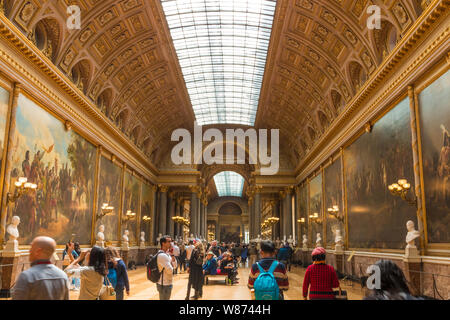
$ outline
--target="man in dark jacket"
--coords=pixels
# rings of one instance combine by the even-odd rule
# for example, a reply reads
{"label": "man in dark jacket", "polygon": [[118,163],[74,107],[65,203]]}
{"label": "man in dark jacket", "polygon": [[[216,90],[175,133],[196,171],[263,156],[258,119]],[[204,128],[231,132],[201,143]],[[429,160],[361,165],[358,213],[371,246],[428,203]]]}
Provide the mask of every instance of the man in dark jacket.
{"label": "man in dark jacket", "polygon": [[123,260],[117,257],[116,258],[117,264],[116,268],[117,278],[117,284],[115,288],[116,296],[116,300],[123,300],[124,298],[124,289],[125,289],[128,296],[130,295],[130,291],[129,282],[126,265],[125,264]]}

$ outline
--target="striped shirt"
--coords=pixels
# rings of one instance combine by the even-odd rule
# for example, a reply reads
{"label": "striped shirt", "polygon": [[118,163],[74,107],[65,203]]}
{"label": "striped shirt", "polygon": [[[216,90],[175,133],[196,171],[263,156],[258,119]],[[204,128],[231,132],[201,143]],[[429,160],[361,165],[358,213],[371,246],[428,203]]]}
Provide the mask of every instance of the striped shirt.
{"label": "striped shirt", "polygon": [[[274,272],[274,276],[276,280],[280,290],[289,290],[289,282],[287,273],[285,267],[283,263],[278,263],[278,264]],[[257,279],[260,273],[257,264],[253,264],[249,277],[248,286],[250,289],[253,288],[255,280]],[[275,259],[273,258],[264,258],[259,261],[260,266],[267,272]]]}

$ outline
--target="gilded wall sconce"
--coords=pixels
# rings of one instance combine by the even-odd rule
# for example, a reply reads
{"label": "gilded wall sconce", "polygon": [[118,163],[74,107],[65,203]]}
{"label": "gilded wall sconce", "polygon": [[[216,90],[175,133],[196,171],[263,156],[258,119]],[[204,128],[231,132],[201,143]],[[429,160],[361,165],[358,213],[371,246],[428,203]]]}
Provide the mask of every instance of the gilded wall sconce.
{"label": "gilded wall sconce", "polygon": [[127,210],[126,214],[125,215],[122,219],[124,222],[127,222],[135,218],[136,217],[136,213],[131,211],[132,210]]}
{"label": "gilded wall sconce", "polygon": [[27,178],[23,177],[20,177],[15,183],[15,189],[14,193],[7,192],[7,203],[14,203],[22,196],[29,193],[30,191],[35,190],[37,189],[37,185],[33,183],[27,182]]}
{"label": "gilded wall sconce", "polygon": [[110,214],[113,213],[114,209],[115,208],[111,206],[110,207],[108,203],[103,203],[103,204],[101,208],[101,212],[97,214],[97,220],[99,220],[105,216]]}
{"label": "gilded wall sconce", "polygon": [[417,209],[417,200],[416,196],[409,197],[408,194],[411,187],[410,183],[405,179],[401,179],[396,183],[394,183],[388,186],[388,188],[392,195],[397,196],[399,196],[410,205],[416,207]]}
{"label": "gilded wall sconce", "polygon": [[343,214],[339,211],[339,207],[337,205],[333,205],[333,206],[327,209],[328,214],[335,217],[337,220],[343,223],[345,218]]}
{"label": "gilded wall sconce", "polygon": [[317,212],[311,215],[309,215],[310,220],[314,223],[319,224],[317,225],[322,225],[323,223],[322,219],[318,217],[320,216],[319,215]]}

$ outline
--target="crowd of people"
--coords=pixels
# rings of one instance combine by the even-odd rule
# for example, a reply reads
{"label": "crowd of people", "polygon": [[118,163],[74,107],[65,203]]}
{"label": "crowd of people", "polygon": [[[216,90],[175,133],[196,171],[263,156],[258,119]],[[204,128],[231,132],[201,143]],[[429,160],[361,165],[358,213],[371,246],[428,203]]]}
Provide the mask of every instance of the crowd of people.
{"label": "crowd of people", "polygon": [[[186,300],[203,298],[204,276],[225,275],[231,285],[239,283],[239,268],[248,266],[250,270],[247,284],[252,294],[252,298],[258,300],[283,300],[285,291],[289,289],[288,271],[291,264],[293,248],[287,243],[278,248],[273,241],[265,240],[255,244],[223,243],[219,246],[216,240],[207,244],[196,238],[186,243],[173,241],[171,237],[167,235],[160,238],[160,249],[148,263],[155,262],[157,277],[155,281],[160,300],[170,300],[175,276],[179,273],[189,273]],[[128,277],[127,267],[116,248],[95,246],[90,249],[81,250],[77,243],[68,242],[63,253],[63,261],[67,256],[69,261],[61,270],[51,262],[56,250],[56,242],[52,238],[41,236],[35,238],[31,245],[29,257],[32,266],[20,274],[11,292],[13,300],[69,300],[70,282],[79,291],[79,300],[102,300],[105,290],[112,286],[115,300],[124,300],[124,292],[130,296],[130,285]],[[307,267],[302,284],[302,294],[304,299],[317,300],[327,300],[342,296],[342,291],[335,269],[326,262],[326,249],[317,246],[312,252],[312,264]],[[381,271],[380,287],[369,291],[366,300],[409,300],[416,299],[411,294],[403,272],[396,264],[389,260],[381,260],[375,263]],[[195,294],[190,296],[192,288]]]}

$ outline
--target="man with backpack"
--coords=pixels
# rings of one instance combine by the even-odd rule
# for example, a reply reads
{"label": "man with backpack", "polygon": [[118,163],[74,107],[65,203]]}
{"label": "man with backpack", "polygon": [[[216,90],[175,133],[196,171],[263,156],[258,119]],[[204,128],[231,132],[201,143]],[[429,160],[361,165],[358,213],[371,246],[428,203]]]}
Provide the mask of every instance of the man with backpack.
{"label": "man with backpack", "polygon": [[285,265],[275,259],[275,244],[271,241],[267,240],[260,243],[261,248],[260,250],[261,260],[252,265],[251,271],[249,276],[248,285],[249,289],[254,289],[255,293],[255,300],[284,300],[283,292],[289,289],[289,283]]}
{"label": "man with backpack", "polygon": [[177,262],[174,255],[169,250],[171,247],[171,237],[166,235],[161,237],[160,240],[161,249],[159,250],[157,254],[151,257],[147,265],[147,276],[149,280],[157,284],[157,289],[159,293],[160,300],[170,300],[170,298],[173,286],[173,272],[177,267]]}

